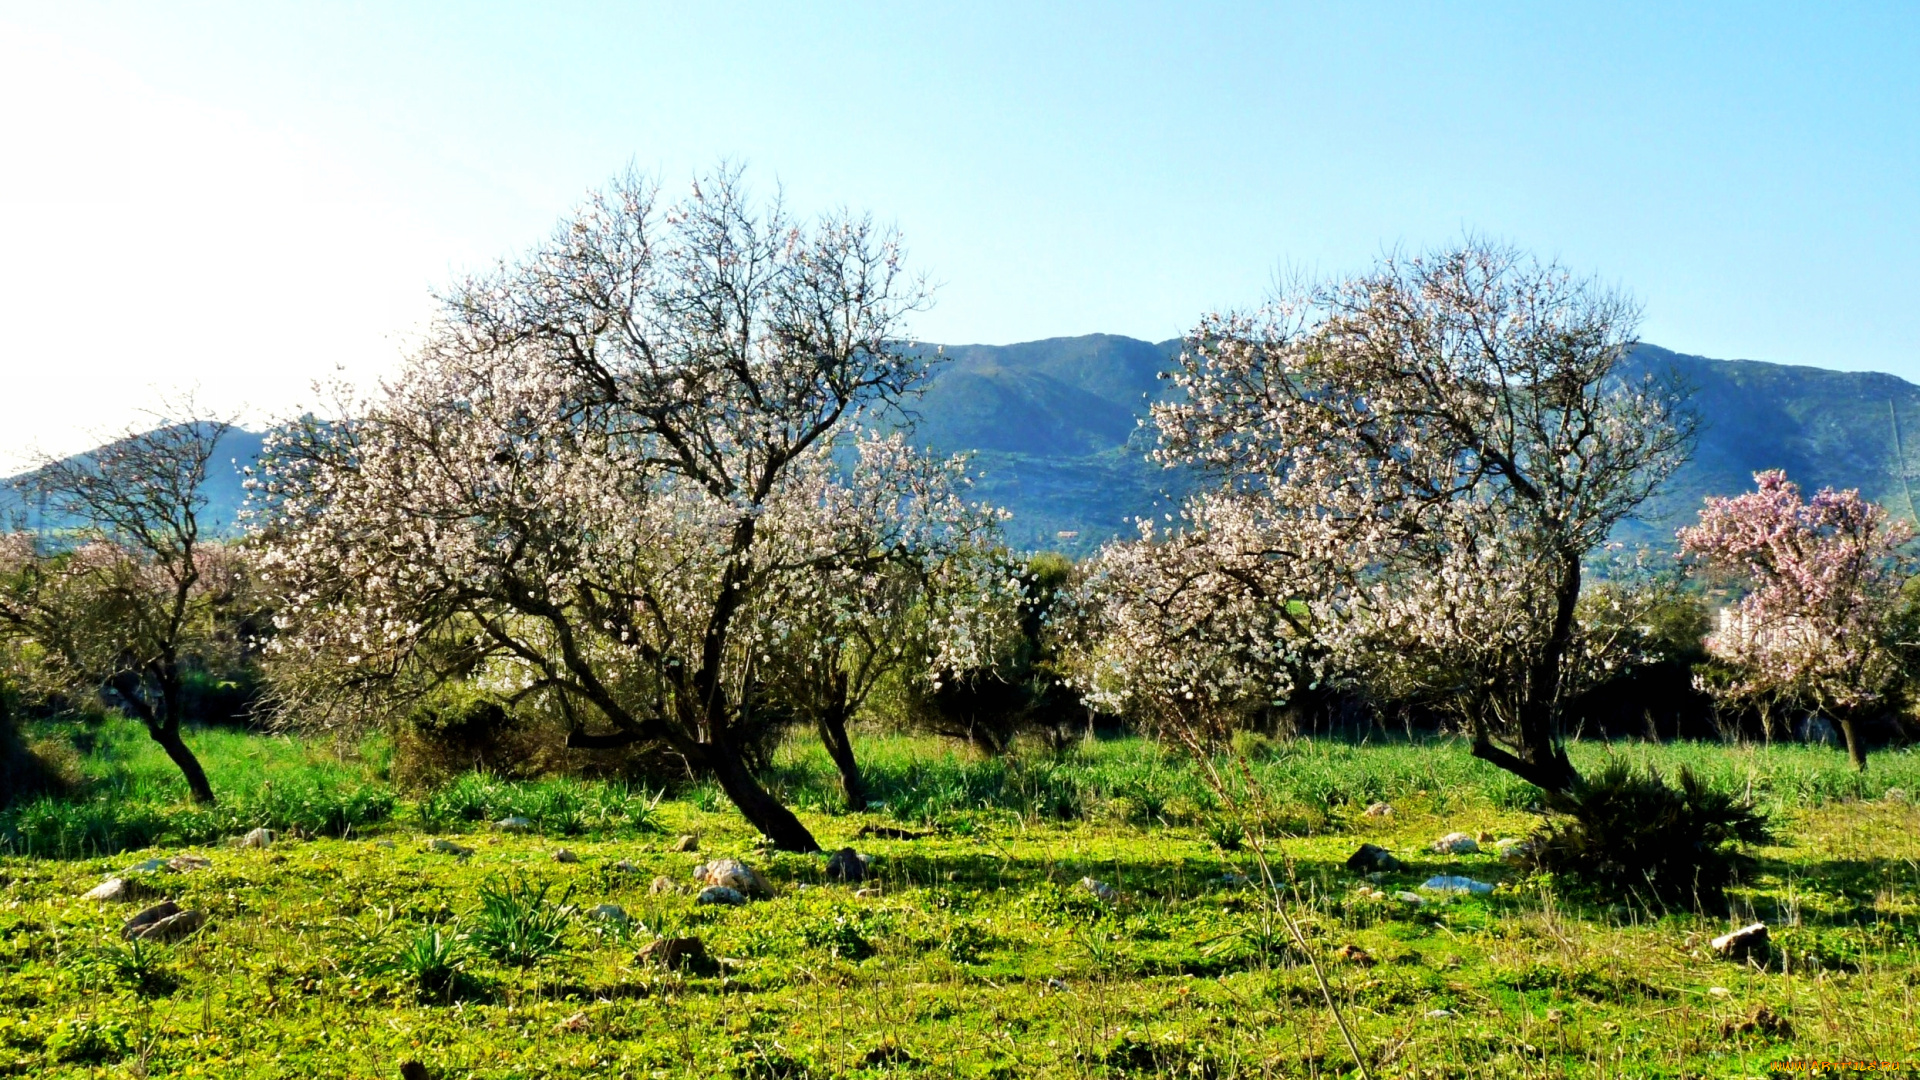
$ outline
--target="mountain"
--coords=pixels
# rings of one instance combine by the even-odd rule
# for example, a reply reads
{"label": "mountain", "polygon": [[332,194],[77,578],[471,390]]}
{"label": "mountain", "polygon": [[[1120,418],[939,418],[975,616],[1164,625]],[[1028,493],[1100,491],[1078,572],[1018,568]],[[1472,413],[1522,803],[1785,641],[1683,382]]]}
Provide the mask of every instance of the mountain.
{"label": "mountain", "polygon": [[[1086,554],[1108,538],[1131,534],[1134,518],[1172,511],[1193,480],[1147,461],[1153,434],[1141,426],[1149,404],[1171,389],[1158,375],[1170,368],[1180,344],[1098,334],[1002,345],[938,346],[939,360],[922,396],[913,405],[916,441],[941,452],[972,451],[978,478],[973,495],[1013,511],[1007,537],[1017,547]],[[1855,487],[1909,521],[1920,515],[1911,492],[1920,461],[1920,387],[1890,375],[1691,356],[1644,344],[1629,359],[1634,368],[1673,370],[1689,385],[1703,424],[1695,455],[1618,535],[1629,542],[1669,544],[1674,529],[1692,519],[1704,496],[1746,490],[1759,469],[1782,468],[1804,488]],[[208,517],[230,527],[243,499],[240,470],[257,456],[261,435],[235,429],[219,447]],[[0,490],[0,524],[33,519],[33,510]]]}
{"label": "mountain", "polygon": [[[217,534],[235,532],[245,499],[244,469],[256,462],[262,449],[264,434],[235,427],[228,429],[214,444],[214,452],[208,463],[208,479],[203,489],[209,502],[199,517],[202,529]],[[0,531],[16,529],[60,529],[74,524],[47,510],[24,492],[23,486],[35,475],[29,471],[0,481]]]}

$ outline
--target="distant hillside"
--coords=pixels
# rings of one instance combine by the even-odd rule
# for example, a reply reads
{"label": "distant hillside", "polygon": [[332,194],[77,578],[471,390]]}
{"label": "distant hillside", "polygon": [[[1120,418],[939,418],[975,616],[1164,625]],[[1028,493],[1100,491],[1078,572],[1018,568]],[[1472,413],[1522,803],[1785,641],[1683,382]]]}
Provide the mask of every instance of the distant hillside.
{"label": "distant hillside", "polygon": [[[213,457],[209,462],[209,478],[205,488],[208,504],[201,516],[201,527],[214,534],[229,533],[237,528],[238,516],[245,499],[243,470],[256,462],[262,448],[264,435],[233,427],[215,444]],[[33,477],[31,472],[0,480],[0,529],[59,529],[74,524],[63,520],[56,514],[49,514],[31,498],[23,495],[21,485]]]}
{"label": "distant hillside", "polygon": [[[916,441],[943,452],[973,451],[980,476],[975,495],[1013,511],[1008,540],[1018,546],[1085,554],[1109,538],[1132,533],[1131,520],[1171,510],[1190,481],[1184,474],[1146,461],[1153,435],[1140,426],[1150,402],[1170,389],[1157,375],[1170,367],[1180,342],[1151,343],[1114,335],[1089,335],[998,346],[947,346],[924,395],[916,403]],[[1635,365],[1672,367],[1690,384],[1704,424],[1695,457],[1644,510],[1641,519],[1622,528],[1622,540],[1668,544],[1675,528],[1691,520],[1704,496],[1745,490],[1756,470],[1780,467],[1805,488],[1855,487],[1909,521],[1919,517],[1911,491],[1920,466],[1920,387],[1889,375],[1690,356],[1643,344],[1632,357]],[[240,469],[257,457],[261,435],[236,429],[221,445],[208,516],[219,527],[231,526],[243,499]],[[35,524],[35,512],[0,488],[0,522]]]}

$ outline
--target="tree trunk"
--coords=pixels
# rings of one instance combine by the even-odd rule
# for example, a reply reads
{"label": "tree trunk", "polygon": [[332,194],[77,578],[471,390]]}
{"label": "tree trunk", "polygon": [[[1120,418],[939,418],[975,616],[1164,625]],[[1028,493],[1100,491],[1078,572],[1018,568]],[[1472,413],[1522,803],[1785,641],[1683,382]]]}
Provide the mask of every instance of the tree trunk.
{"label": "tree trunk", "polygon": [[869,795],[847,732],[844,705],[835,704],[822,711],[817,719],[817,727],[823,743],[839,772],[848,808],[852,812],[864,811],[868,806]]}
{"label": "tree trunk", "polygon": [[216,799],[205,772],[198,760],[181,738],[177,725],[149,726],[150,735],[163,749],[167,755],[180,770],[188,785],[194,802],[204,805],[214,805]]}
{"label": "tree trunk", "polygon": [[1569,794],[1581,781],[1560,738],[1558,719],[1561,664],[1573,636],[1575,614],[1581,588],[1581,568],[1577,555],[1562,560],[1560,580],[1555,589],[1555,616],[1547,642],[1527,673],[1527,682],[1512,740],[1517,754],[1498,748],[1483,732],[1477,731],[1472,753],[1553,794]]}
{"label": "tree trunk", "polygon": [[762,787],[754,777],[736,748],[719,738],[703,745],[708,765],[726,794],[743,816],[779,849],[807,853],[822,850],[810,832],[791,811]]}
{"label": "tree trunk", "polygon": [[1844,740],[1850,761],[1856,771],[1864,773],[1867,767],[1867,750],[1863,739],[1857,729],[1857,724],[1852,716],[1843,712],[1837,718]]}

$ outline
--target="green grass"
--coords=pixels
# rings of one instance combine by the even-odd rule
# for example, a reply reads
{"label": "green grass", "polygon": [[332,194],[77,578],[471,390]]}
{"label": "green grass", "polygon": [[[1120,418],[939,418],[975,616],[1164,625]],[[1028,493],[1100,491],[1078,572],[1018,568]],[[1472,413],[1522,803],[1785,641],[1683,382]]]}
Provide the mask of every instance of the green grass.
{"label": "green grass", "polygon": [[[1304,958],[1259,888],[1223,877],[1258,874],[1249,849],[1257,840],[1292,864],[1300,886],[1294,910],[1377,1077],[1767,1076],[1774,1062],[1820,1058],[1920,1060],[1920,813],[1885,789],[1920,790],[1920,754],[1881,754],[1863,782],[1833,749],[1616,746],[1610,751],[1754,792],[1780,822],[1781,843],[1760,850],[1757,875],[1734,890],[1735,915],[1773,925],[1779,947],[1765,969],[1714,959],[1704,943],[1729,920],[1593,903],[1489,856],[1434,856],[1425,845],[1448,830],[1522,835],[1537,823],[1526,793],[1452,743],[1353,746],[1304,742],[1254,748],[1253,771],[1272,798],[1236,853],[1215,843],[1243,797],[1222,808],[1186,762],[1135,739],[1093,744],[1066,756],[984,761],[926,740],[878,739],[860,745],[884,812],[843,814],[825,756],[801,741],[784,748],[770,778],[827,846],[849,843],[874,857],[875,895],[827,882],[822,858],[763,852],[739,818],[700,784],[654,799],[640,790],[569,782],[517,785],[469,777],[338,836],[319,831],[261,852],[184,838],[121,853],[0,856],[0,1076],[396,1077],[400,1061],[421,1059],[437,1077],[1347,1076],[1349,1060]],[[229,801],[242,802],[241,782],[383,791],[378,748],[346,759],[288,742],[199,734],[195,742]],[[182,944],[133,946],[116,935],[131,908],[80,899],[103,876],[148,856],[204,853],[213,868],[145,879],[213,923]],[[1417,907],[1363,897],[1342,861],[1361,840],[1388,846],[1408,865],[1372,886],[1391,894],[1442,872],[1498,884],[1492,896]],[[717,855],[744,858],[772,882],[776,896],[735,909],[694,904],[691,866]],[[714,965],[670,972],[637,956],[656,936],[702,937]],[[104,782],[142,773],[143,751],[131,743],[86,767]],[[151,771],[138,797],[161,815],[187,810],[165,777]],[[921,840],[856,839],[862,825],[908,823],[938,831]],[[545,808],[533,834],[506,834],[487,822]],[[469,859],[431,852],[426,842],[451,831],[476,852]],[[631,925],[586,915],[603,902],[623,906]],[[1119,890],[1110,904],[1077,886],[1086,876]],[[667,850],[681,832],[701,837],[697,855]],[[1376,798],[1395,804],[1391,818],[1360,816]],[[1744,1027],[1761,1008],[1788,1024]],[[1372,966],[1340,958],[1343,945],[1366,951]],[[1577,757],[1589,766],[1609,748],[1581,745]],[[581,861],[551,859],[563,842]]]}

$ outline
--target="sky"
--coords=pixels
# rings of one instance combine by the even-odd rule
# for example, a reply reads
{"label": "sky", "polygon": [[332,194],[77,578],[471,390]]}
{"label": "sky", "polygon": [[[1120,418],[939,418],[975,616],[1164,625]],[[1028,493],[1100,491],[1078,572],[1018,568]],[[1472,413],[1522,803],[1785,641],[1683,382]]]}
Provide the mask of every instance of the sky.
{"label": "sky", "polygon": [[632,166],[676,188],[723,160],[741,163],[761,191],[779,185],[794,210],[865,209],[905,234],[911,264],[940,283],[935,306],[913,324],[922,341],[1001,343],[1097,331],[1170,339],[1208,310],[1257,304],[1281,274],[1359,271],[1387,250],[1420,250],[1476,234],[1512,242],[1631,293],[1644,306],[1643,339],[1686,353],[1920,375],[1920,4],[1236,4],[350,3],[0,2],[0,469],[86,447],[171,401],[263,422],[308,402],[315,379],[373,380],[394,368],[447,282],[536,244],[586,192]]}

